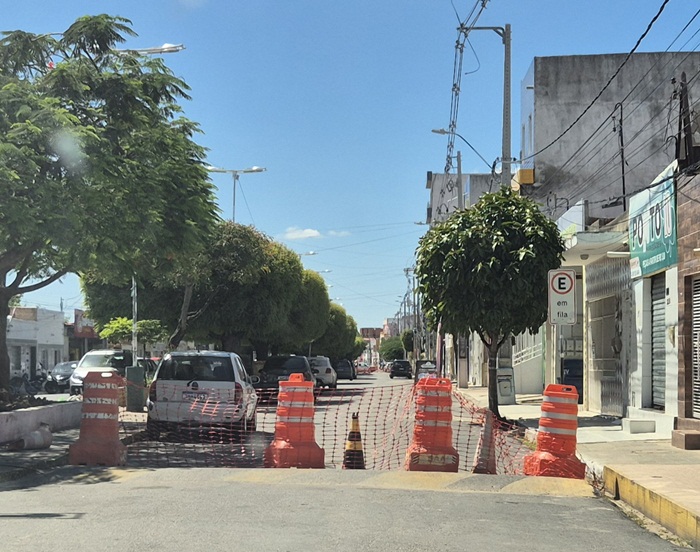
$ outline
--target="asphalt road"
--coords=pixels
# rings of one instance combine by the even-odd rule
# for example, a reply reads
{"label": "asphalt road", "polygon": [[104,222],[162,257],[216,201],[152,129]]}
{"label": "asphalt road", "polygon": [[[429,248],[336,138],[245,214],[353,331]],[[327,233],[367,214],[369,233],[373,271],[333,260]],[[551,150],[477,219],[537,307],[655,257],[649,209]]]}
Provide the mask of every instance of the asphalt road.
{"label": "asphalt road", "polygon": [[92,469],[64,467],[45,475],[0,485],[0,528],[3,552],[43,552],[52,548],[74,552],[117,551],[250,551],[283,552],[336,551],[340,552],[487,551],[589,552],[600,551],[666,552],[680,549],[641,528],[605,500],[593,497],[584,487],[561,485],[558,480],[549,480],[550,485],[528,488],[530,477],[335,470],[189,469]]}

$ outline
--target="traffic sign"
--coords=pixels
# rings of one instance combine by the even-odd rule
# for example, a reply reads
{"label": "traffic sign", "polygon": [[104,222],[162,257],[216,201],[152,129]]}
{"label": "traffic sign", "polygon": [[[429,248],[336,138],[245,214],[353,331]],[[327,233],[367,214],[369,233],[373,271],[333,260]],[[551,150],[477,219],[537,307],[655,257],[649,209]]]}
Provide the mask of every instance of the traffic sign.
{"label": "traffic sign", "polygon": [[576,271],[569,269],[558,269],[554,270],[549,270],[548,276],[549,320],[550,324],[567,325],[572,325],[576,323],[577,319],[575,295]]}

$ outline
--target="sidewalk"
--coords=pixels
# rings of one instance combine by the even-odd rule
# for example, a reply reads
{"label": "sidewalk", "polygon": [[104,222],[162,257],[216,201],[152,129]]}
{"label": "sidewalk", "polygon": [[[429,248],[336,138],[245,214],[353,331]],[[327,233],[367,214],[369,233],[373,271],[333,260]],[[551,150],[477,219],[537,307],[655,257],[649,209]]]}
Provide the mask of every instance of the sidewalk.
{"label": "sidewalk", "polygon": [[[683,450],[671,446],[671,439],[656,439],[653,434],[630,434],[623,430],[619,419],[579,410],[579,421],[577,434],[578,454],[596,479],[603,482],[606,491],[612,498],[619,499],[690,543],[696,550],[700,548],[700,451]],[[499,405],[500,414],[511,420],[517,420],[528,427],[537,428],[539,421],[542,395],[518,395],[516,405]],[[488,395],[486,387],[471,387],[460,391],[477,405],[488,407]]]}

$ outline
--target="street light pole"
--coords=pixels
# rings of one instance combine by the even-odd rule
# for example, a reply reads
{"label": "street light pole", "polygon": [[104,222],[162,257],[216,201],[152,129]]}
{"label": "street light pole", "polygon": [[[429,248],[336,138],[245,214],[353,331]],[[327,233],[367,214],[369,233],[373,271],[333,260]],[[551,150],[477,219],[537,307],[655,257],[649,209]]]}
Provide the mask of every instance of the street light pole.
{"label": "street light pole", "polygon": [[207,166],[206,170],[210,172],[231,174],[233,178],[233,199],[232,222],[236,222],[235,216],[236,202],[236,187],[239,180],[239,174],[244,173],[255,173],[264,172],[268,169],[261,167],[255,166],[245,169],[238,170],[226,169],[213,166]]}
{"label": "street light pole", "polygon": [[[137,286],[136,275],[132,272],[131,292],[132,296],[132,366],[138,366],[138,309]],[[153,47],[141,49],[132,49],[124,50],[114,49],[113,52],[118,53],[122,53],[142,55],[155,55],[169,53],[176,53],[185,49],[184,44],[179,44],[175,45],[167,43],[159,47]]]}

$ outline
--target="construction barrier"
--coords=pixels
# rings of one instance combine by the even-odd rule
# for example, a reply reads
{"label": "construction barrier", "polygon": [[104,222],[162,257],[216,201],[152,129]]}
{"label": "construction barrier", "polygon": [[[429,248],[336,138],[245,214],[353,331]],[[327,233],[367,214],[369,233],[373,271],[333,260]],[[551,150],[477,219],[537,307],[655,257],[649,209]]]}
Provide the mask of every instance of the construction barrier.
{"label": "construction barrier", "polygon": [[359,424],[359,413],[353,413],[352,416],[351,426],[346,444],[342,468],[345,469],[365,469],[364,456],[362,444],[361,435]]}
{"label": "construction barrier", "polygon": [[278,394],[277,419],[275,425],[275,436],[273,441],[265,451],[264,458],[264,467],[285,468],[295,467],[300,468],[324,468],[324,450],[315,442],[314,409],[314,383],[304,380],[303,374],[292,374],[288,381],[279,382],[280,389]]}
{"label": "construction barrier", "polygon": [[416,385],[416,407],[413,440],[407,451],[405,466],[408,471],[426,471],[457,472],[459,464],[459,455],[452,443],[452,405],[451,380],[443,378],[421,378]]}
{"label": "construction barrier", "polygon": [[119,401],[120,387],[123,387],[123,379],[115,372],[89,372],[86,376],[83,383],[83,401],[79,439],[69,447],[69,464],[73,465],[104,466],[115,466],[126,465],[126,448],[119,438]]}
{"label": "construction barrier", "polygon": [[551,384],[545,388],[537,438],[537,450],[524,458],[524,471],[525,475],[577,478],[582,480],[585,476],[585,465],[575,456],[577,441],[578,392],[574,386]]}
{"label": "construction barrier", "polygon": [[[119,427],[121,439],[128,445],[128,466],[149,469],[180,467],[263,468],[277,453],[271,450],[266,454],[272,443],[286,435],[293,439],[301,432],[309,430],[278,420],[277,406],[287,406],[284,391],[281,405],[275,400],[258,400],[255,419],[249,431],[241,433],[238,428],[219,425],[221,411],[232,407],[230,403],[216,395],[209,396],[206,401],[198,400],[171,402],[169,416],[180,421],[153,433],[147,430],[147,411],[135,412],[120,407]],[[377,373],[352,380],[339,380],[337,389],[318,389],[312,415],[309,396],[305,402],[303,413],[307,425],[313,422],[313,437],[306,436],[316,451],[314,441],[323,450],[325,469],[341,469],[348,458],[347,449],[353,414],[358,412],[364,465],[366,470],[405,470],[407,451],[414,443],[418,403],[424,406],[426,397],[418,399],[417,388],[411,380],[390,380],[386,372]],[[484,411],[453,385],[451,392],[451,445],[458,453],[460,473],[473,473],[477,458],[488,459],[489,473],[506,474],[523,474],[524,457],[532,452],[523,427],[494,418],[489,421]],[[433,435],[419,422],[417,438],[431,441]],[[448,408],[448,394],[441,394],[442,408]],[[359,441],[352,441],[352,447],[359,448]],[[451,456],[455,453],[450,447],[447,454]],[[445,459],[434,456],[432,462]],[[446,435],[438,430],[437,437]],[[211,417],[213,423],[207,423],[207,417]],[[488,442],[489,449],[480,445]]]}
{"label": "construction barrier", "polygon": [[484,412],[484,421],[475,457],[473,473],[478,474],[497,474],[496,447],[494,442],[495,432],[494,434],[493,413],[487,409]]}

